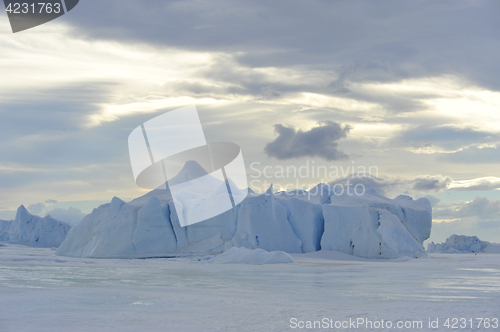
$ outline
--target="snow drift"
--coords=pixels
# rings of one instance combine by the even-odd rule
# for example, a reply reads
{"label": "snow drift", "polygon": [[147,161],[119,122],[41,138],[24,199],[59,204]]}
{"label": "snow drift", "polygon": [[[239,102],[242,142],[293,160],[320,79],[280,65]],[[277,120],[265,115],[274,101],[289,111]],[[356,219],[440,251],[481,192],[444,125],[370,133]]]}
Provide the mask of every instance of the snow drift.
{"label": "snow drift", "polygon": [[434,253],[456,253],[469,252],[476,253],[480,252],[493,253],[500,253],[500,245],[480,240],[477,236],[473,236],[457,235],[454,234],[447,239],[444,243],[440,243],[436,244],[432,241],[428,246],[427,252]]}
{"label": "snow drift", "polygon": [[[309,191],[301,191],[274,193],[272,185],[265,194],[256,194],[246,188],[240,192],[233,188],[233,183],[228,179],[233,200],[242,202],[229,211],[199,223],[181,228],[175,207],[192,205],[197,190],[203,190],[207,188],[192,188],[193,192],[180,197],[174,202],[166,189],[158,189],[127,203],[115,197],[110,203],[100,206],[70,230],[66,239],[57,251],[57,255],[77,257],[125,258],[140,257],[163,257],[198,254],[218,254],[235,247],[292,253],[313,252],[319,250],[336,250],[363,257],[391,257],[408,256],[417,257],[425,254],[422,242],[430,236],[431,220],[431,206],[427,199],[412,200],[408,195],[389,200],[375,190],[368,190],[361,196],[339,195],[331,191],[329,185],[321,184]],[[190,172],[199,172],[199,165],[190,161],[181,172],[188,177]],[[212,188],[224,188],[227,184],[220,180],[203,176]],[[219,180],[219,186],[213,185]]]}
{"label": "snow drift", "polygon": [[275,251],[269,252],[262,249],[257,249],[237,248],[233,247],[227,251],[217,256],[211,261],[218,263],[240,263],[257,265],[268,264],[295,263],[295,261],[288,253],[281,251]]}
{"label": "snow drift", "polygon": [[10,221],[0,220],[0,241],[16,242],[45,247],[57,247],[63,242],[71,227],[71,225],[53,218],[49,215],[43,218],[32,214],[22,205],[17,210],[15,219]]}

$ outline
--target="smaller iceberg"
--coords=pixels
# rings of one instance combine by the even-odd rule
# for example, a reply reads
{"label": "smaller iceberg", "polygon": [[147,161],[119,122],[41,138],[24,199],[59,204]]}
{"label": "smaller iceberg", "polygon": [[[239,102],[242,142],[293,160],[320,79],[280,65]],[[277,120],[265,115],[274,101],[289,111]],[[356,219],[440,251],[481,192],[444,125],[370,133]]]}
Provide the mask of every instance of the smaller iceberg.
{"label": "smaller iceberg", "polygon": [[444,243],[440,243],[436,244],[432,242],[428,244],[427,252],[432,253],[461,253],[465,252],[476,253],[482,252],[493,253],[500,253],[500,245],[492,243],[485,241],[481,241],[477,236],[473,236],[457,235],[454,234],[447,239]]}
{"label": "smaller iceberg", "polygon": [[17,210],[15,219],[10,221],[0,220],[0,241],[25,244],[42,247],[59,247],[66,237],[71,227],[71,225],[62,221],[60,221],[48,215],[43,218],[32,214],[22,205]]}

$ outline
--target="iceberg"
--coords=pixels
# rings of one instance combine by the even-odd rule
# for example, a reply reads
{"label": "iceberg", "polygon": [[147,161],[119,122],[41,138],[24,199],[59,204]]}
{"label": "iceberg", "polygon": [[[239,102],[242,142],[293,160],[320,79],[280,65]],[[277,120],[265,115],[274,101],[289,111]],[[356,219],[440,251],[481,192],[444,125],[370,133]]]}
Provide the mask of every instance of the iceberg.
{"label": "iceberg", "polygon": [[444,243],[440,243],[436,244],[432,242],[428,244],[427,252],[432,253],[461,253],[466,252],[477,253],[481,252],[492,253],[500,253],[500,244],[491,243],[486,241],[481,241],[477,236],[473,236],[457,235],[454,234],[447,239]]}
{"label": "iceberg", "polygon": [[293,230],[287,217],[287,209],[279,203],[273,191],[272,184],[265,194],[248,197],[242,204],[238,211],[237,226],[237,231],[235,236],[232,240],[232,244],[238,247],[245,247],[255,249],[259,248],[269,251],[281,250],[291,253],[301,253],[301,242]]}
{"label": "iceberg", "polygon": [[[231,179],[221,180],[204,173],[195,161],[186,163],[177,179],[202,179],[208,185],[201,188],[193,186],[173,200],[167,188],[169,183],[127,203],[116,197],[112,201],[97,208],[69,231],[68,235],[57,251],[57,255],[76,257],[120,258],[169,257],[206,254],[220,254],[232,248],[260,249],[267,252],[306,253],[321,250],[334,250],[362,257],[381,257],[388,258],[404,256],[418,257],[426,254],[422,244],[430,235],[432,213],[429,201],[424,198],[414,200],[408,196],[400,196],[394,199],[386,198],[374,189],[368,189],[362,196],[333,193],[328,184],[320,184],[309,191],[299,190],[275,193],[272,184],[264,194],[257,194],[248,188],[244,189],[235,188]],[[240,203],[228,211],[198,223],[182,227],[177,212],[198,214],[197,195],[198,190],[205,192],[212,190],[209,196],[216,198],[218,192],[225,192],[227,186],[231,187],[231,198]],[[207,207],[219,204],[218,199],[213,200]]]}
{"label": "iceberg", "polygon": [[307,200],[303,200],[292,196],[290,199],[278,199],[279,203],[287,209],[287,218],[293,231],[297,236],[301,242],[301,249],[304,253],[317,251],[321,249],[320,243],[324,228],[322,205]]}
{"label": "iceberg", "polygon": [[22,205],[17,210],[15,219],[10,221],[0,220],[0,241],[9,242],[13,242],[37,246],[44,247],[58,247],[63,242],[71,227],[71,225],[62,221],[60,221],[48,215],[43,218],[32,214]]}

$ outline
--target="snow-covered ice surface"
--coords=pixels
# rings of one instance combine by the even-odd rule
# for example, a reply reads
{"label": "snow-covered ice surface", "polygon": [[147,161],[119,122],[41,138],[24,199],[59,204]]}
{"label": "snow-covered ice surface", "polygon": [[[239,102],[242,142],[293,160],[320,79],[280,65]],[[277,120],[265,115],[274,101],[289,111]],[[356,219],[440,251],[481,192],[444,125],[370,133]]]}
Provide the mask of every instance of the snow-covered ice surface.
{"label": "snow-covered ice surface", "polygon": [[213,259],[213,262],[220,263],[238,263],[259,265],[266,264],[296,263],[295,261],[288,253],[281,251],[275,251],[269,252],[262,249],[248,249],[243,247],[239,248],[233,247]]}
{"label": "snow-covered ice surface", "polygon": [[[45,331],[245,331],[298,331],[290,327],[290,319],[307,320],[319,320],[326,318],[341,321],[359,318],[375,320],[422,320],[424,328],[417,331],[427,331],[428,318],[440,320],[440,331],[449,330],[442,326],[446,318],[500,318],[500,261],[497,254],[431,254],[424,258],[370,259],[355,257],[339,252],[323,251],[292,255],[297,264],[274,264],[258,265],[213,263],[212,256],[168,259],[139,259],[131,260],[76,258],[55,256],[53,250],[2,244],[0,248],[0,332]],[[483,328],[475,330],[495,331]]]}

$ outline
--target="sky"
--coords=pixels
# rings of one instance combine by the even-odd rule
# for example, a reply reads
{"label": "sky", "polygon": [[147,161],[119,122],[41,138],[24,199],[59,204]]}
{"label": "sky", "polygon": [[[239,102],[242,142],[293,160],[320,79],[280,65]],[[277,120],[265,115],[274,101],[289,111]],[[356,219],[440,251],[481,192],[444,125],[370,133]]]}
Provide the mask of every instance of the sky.
{"label": "sky", "polygon": [[270,185],[308,188],[320,182],[338,182],[365,172],[373,177],[365,182],[391,198],[401,194],[428,198],[433,206],[433,227],[431,240],[442,242],[452,234],[476,235],[487,241],[500,242],[500,69],[497,56],[500,52],[500,1],[294,1],[196,1],[82,0],[70,13],[43,25],[13,35],[5,12],[0,12],[0,219],[10,219],[22,203],[33,213],[48,214],[74,222],[114,196],[127,200],[148,192],[135,184],[129,160],[127,138],[131,131],[142,123],[167,111],[195,103],[208,141],[236,142],[242,149],[250,186],[261,191]]}

